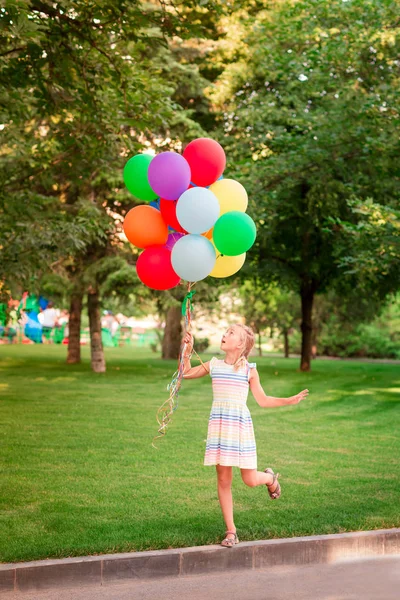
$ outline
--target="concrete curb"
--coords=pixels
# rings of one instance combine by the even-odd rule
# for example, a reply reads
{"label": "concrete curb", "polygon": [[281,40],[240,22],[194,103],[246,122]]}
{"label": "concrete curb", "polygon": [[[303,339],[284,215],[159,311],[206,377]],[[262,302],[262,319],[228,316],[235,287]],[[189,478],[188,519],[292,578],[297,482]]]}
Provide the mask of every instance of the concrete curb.
{"label": "concrete curb", "polygon": [[33,591],[51,589],[57,587],[72,587],[78,585],[103,585],[129,579],[141,580],[164,577],[178,577],[216,572],[245,569],[261,569],[281,565],[297,565],[330,563],[346,559],[392,554],[400,554],[400,528],[381,530],[353,532],[348,533],[266,540],[251,542],[242,542],[237,546],[229,549],[216,545],[154,551],[111,554],[17,563],[0,564],[0,591]]}

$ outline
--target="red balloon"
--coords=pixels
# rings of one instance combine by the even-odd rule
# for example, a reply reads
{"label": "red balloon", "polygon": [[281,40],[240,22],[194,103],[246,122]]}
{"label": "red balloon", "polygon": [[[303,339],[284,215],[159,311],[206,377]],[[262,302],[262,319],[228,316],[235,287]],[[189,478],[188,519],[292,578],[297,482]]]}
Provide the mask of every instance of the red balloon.
{"label": "red balloon", "polygon": [[145,249],[139,257],[136,264],[136,271],[139,278],[143,284],[150,288],[158,290],[165,290],[170,289],[179,284],[180,278],[173,269],[171,262],[171,251],[160,245],[154,245]]}
{"label": "red balloon", "polygon": [[225,168],[226,164],[226,158],[224,150],[218,142],[209,138],[199,138],[190,142],[182,154],[189,164],[191,169],[191,181],[198,186],[205,187],[210,185],[220,178]]}
{"label": "red balloon", "polygon": [[176,216],[176,210],[177,200],[175,201],[166,200],[161,198],[160,201],[160,209],[162,217],[166,224],[173,228],[176,232],[187,233],[187,231],[182,228]]}

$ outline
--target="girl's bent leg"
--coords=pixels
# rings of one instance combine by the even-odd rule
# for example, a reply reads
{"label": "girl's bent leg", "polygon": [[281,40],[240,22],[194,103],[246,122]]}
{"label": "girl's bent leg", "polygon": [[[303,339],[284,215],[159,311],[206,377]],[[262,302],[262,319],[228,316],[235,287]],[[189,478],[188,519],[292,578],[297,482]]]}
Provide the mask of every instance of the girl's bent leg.
{"label": "girl's bent leg", "polygon": [[243,482],[249,487],[253,487],[261,485],[265,485],[270,486],[273,481],[273,477],[271,474],[257,471],[256,469],[241,469],[241,474]]}
{"label": "girl's bent leg", "polygon": [[[217,476],[218,496],[227,530],[235,532],[236,528],[234,524],[233,515],[233,503],[231,487],[233,475],[232,471],[232,467],[226,466],[216,465]],[[226,536],[230,538],[234,536]]]}

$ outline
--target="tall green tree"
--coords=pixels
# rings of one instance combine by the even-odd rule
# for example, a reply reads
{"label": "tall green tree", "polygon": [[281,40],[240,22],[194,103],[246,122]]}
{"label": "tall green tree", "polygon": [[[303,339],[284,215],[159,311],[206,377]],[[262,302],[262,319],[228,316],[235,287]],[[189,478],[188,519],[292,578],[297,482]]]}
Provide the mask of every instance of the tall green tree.
{"label": "tall green tree", "polygon": [[256,335],[259,356],[262,356],[262,336],[269,329],[271,337],[275,331],[283,336],[284,348],[285,357],[289,357],[289,337],[291,332],[296,325],[299,319],[299,306],[298,297],[292,292],[280,288],[275,284],[268,284],[268,282],[249,278],[237,287],[234,288],[241,302],[240,311],[244,317],[248,325],[252,327]]}
{"label": "tall green tree", "polygon": [[301,370],[309,370],[312,340],[312,312],[315,295],[334,287],[344,295],[357,287],[359,296],[381,298],[399,288],[399,279],[391,277],[394,271],[382,270],[377,284],[372,284],[356,270],[349,272],[342,226],[334,220],[357,224],[363,219],[353,209],[353,200],[362,201],[370,198],[389,212],[399,206],[400,192],[398,175],[400,86],[399,75],[400,23],[398,19],[400,3],[385,0],[316,2],[312,0],[267,2],[257,16],[247,20],[246,33],[237,39],[238,60],[228,66],[220,77],[213,96],[216,106],[223,112],[221,141],[225,144],[231,169],[250,191],[249,213],[257,220],[258,240],[251,253],[259,275],[288,285],[301,296],[302,322]]}
{"label": "tall green tree", "polygon": [[[50,2],[34,0],[7,1],[0,11],[2,51],[0,112],[2,131],[0,190],[1,250],[5,252],[1,277],[5,282],[14,280],[17,274],[22,285],[39,266],[43,269],[61,261],[65,262],[72,285],[71,302],[72,332],[68,357],[69,363],[79,360],[80,311],[85,293],[93,300],[93,286],[85,288],[85,273],[93,260],[99,261],[120,251],[118,218],[137,202],[124,189],[122,183],[122,167],[128,156],[144,148],[178,143],[181,131],[200,130],[173,97],[177,86],[176,68],[172,77],[173,58],[167,42],[175,36],[178,40],[208,34],[200,19],[205,10],[192,1],[176,6],[172,3],[119,0],[103,0],[94,4],[83,0]],[[210,7],[220,12],[223,3],[210,3]],[[92,330],[99,331],[99,316],[94,310],[96,324]],[[96,211],[97,216],[88,220],[86,216]]]}
{"label": "tall green tree", "polygon": [[342,245],[339,244],[337,253],[339,264],[346,274],[356,275],[370,286],[378,286],[383,292],[386,288],[389,294],[397,282],[400,286],[400,205],[396,208],[389,205],[383,205],[369,198],[365,200],[353,199],[347,201],[351,212],[357,216],[357,223],[345,221],[339,218],[329,220],[331,229],[341,232]]}

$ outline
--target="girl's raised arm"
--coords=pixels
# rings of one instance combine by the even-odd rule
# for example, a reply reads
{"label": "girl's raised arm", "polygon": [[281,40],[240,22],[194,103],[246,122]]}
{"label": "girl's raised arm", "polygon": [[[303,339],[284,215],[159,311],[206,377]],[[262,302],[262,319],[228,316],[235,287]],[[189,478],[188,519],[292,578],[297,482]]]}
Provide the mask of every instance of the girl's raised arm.
{"label": "girl's raised arm", "polygon": [[185,360],[185,368],[183,376],[184,379],[190,379],[199,378],[209,374],[210,370],[209,363],[210,365],[210,361],[205,362],[198,366],[191,368],[190,363],[190,359],[188,359],[188,370],[186,370],[186,358]]}
{"label": "girl's raised arm", "polygon": [[193,347],[193,337],[191,333],[187,332],[183,340],[184,348],[184,364],[183,379],[190,379],[199,378],[209,374],[210,370],[210,361],[205,362],[198,366],[192,368],[190,361],[190,355],[192,351]]}
{"label": "girl's raised arm", "polygon": [[287,398],[283,398],[268,396],[265,393],[261,385],[259,375],[256,368],[252,369],[250,374],[249,385],[256,402],[262,407],[277,407],[295,404],[299,403],[303,399],[308,396],[308,389],[306,389],[294,396]]}

